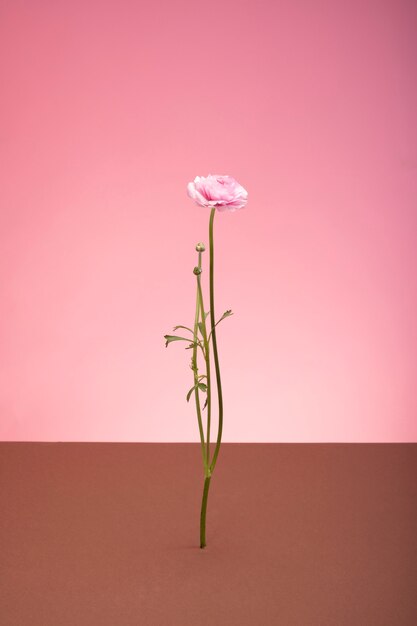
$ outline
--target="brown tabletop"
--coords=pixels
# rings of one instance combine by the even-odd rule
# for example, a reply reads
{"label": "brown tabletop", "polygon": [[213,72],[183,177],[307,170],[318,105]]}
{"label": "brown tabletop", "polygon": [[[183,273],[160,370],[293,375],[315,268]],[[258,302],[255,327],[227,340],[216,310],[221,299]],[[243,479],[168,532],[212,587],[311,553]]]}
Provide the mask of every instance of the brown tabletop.
{"label": "brown tabletop", "polygon": [[0,443],[0,622],[2,626],[231,626],[235,624],[242,626],[417,626],[417,444],[223,444],[210,487],[207,518],[207,548],[199,549],[199,518],[203,479],[200,445],[194,444],[82,443]]}

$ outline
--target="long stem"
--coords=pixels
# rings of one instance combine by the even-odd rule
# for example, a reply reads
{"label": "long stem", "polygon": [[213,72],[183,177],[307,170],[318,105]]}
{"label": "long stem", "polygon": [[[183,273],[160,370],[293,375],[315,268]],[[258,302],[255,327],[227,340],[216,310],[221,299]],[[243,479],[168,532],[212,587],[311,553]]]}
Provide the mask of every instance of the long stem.
{"label": "long stem", "polygon": [[200,548],[204,548],[206,545],[206,519],[207,503],[208,495],[210,484],[211,476],[206,476],[204,484],[203,496],[202,501],[200,521]]}
{"label": "long stem", "polygon": [[[194,328],[194,342],[192,364],[194,373],[195,395],[196,406],[202,451],[203,463],[205,470],[205,475],[207,475],[208,467],[208,460],[205,451],[205,444],[203,427],[202,422],[198,383],[197,351],[197,345],[196,345],[198,329],[199,312],[200,304],[200,300],[198,288],[198,283],[197,285],[197,291],[196,310]],[[201,268],[201,252],[199,252],[198,263],[199,270]]]}
{"label": "long stem", "polygon": [[210,362],[210,357],[209,346],[206,327],[204,308],[202,291],[201,286],[201,276],[197,275],[197,285],[199,298],[201,323],[202,332],[203,336],[206,367],[207,383],[207,432],[206,437],[207,441],[206,446],[206,476],[210,475],[209,469],[210,455],[210,435],[211,413],[211,385]]}
{"label": "long stem", "polygon": [[210,467],[210,472],[212,473],[216,464],[221,442],[223,422],[223,405],[222,390],[219,363],[217,347],[215,324],[214,295],[214,251],[213,228],[214,217],[216,209],[214,207],[211,211],[209,226],[209,241],[210,263],[210,311],[211,331],[213,346],[213,353],[215,366],[218,397],[219,408],[218,421],[218,433],[216,445],[212,461]]}

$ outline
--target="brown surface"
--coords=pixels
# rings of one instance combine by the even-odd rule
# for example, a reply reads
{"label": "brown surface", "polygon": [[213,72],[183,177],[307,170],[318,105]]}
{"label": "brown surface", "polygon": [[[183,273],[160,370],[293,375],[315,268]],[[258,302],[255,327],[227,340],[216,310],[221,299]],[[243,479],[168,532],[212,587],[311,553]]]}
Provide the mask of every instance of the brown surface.
{"label": "brown surface", "polygon": [[397,444],[380,445],[223,444],[212,481],[208,506],[207,549],[199,550],[199,511],[203,482],[200,447],[194,444],[51,443],[4,443],[0,445],[1,566],[0,623],[4,626],[177,626],[251,625],[314,626],[416,626],[417,620],[416,582],[417,578],[417,445]]}

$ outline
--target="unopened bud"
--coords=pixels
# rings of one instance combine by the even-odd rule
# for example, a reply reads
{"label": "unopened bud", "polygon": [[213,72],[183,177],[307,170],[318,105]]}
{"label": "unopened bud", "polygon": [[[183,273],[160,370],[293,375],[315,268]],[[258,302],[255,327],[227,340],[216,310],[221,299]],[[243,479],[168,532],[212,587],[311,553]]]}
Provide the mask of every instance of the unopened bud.
{"label": "unopened bud", "polygon": [[200,268],[196,266],[195,268],[194,266],[193,273],[196,275],[200,275],[202,271],[201,268]]}
{"label": "unopened bud", "polygon": [[200,242],[196,245],[196,251],[199,252],[203,252],[205,251],[205,247],[204,243]]}

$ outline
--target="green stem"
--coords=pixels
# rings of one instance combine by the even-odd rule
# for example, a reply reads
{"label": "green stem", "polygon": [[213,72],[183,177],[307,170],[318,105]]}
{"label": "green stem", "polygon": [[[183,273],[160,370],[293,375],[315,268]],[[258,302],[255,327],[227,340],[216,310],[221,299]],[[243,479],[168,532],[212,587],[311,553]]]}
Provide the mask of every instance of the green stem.
{"label": "green stem", "polygon": [[211,332],[213,347],[213,353],[215,366],[218,397],[219,408],[218,423],[218,433],[216,445],[212,461],[209,469],[211,474],[212,473],[216,464],[221,442],[223,422],[223,405],[222,390],[219,363],[215,326],[214,293],[214,251],[213,228],[214,217],[216,209],[214,207],[211,211],[209,226],[209,240],[210,262],[210,310]]}
{"label": "green stem", "polygon": [[207,476],[211,475],[208,469],[210,460],[210,436],[211,414],[211,385],[210,362],[210,357],[209,346],[206,327],[204,308],[202,291],[201,286],[201,275],[197,275],[197,285],[200,304],[200,308],[201,324],[204,343],[204,348],[206,366],[207,384],[207,424],[206,463],[205,467]]}
{"label": "green stem", "polygon": [[206,476],[204,484],[202,503],[201,509],[200,526],[200,549],[204,548],[206,545],[206,519],[207,503],[208,495],[210,484],[211,476]]}
{"label": "green stem", "polygon": [[[196,409],[197,413],[201,444],[203,461],[205,471],[205,475],[207,475],[208,469],[208,460],[206,459],[204,434],[202,422],[200,401],[199,397],[198,380],[199,380],[197,362],[197,345],[194,344],[192,361],[194,374],[195,393]],[[198,284],[197,286],[197,293],[196,310],[194,328],[194,342],[198,341],[197,340],[200,301],[198,289]],[[201,252],[199,252],[198,266],[201,270]]]}

